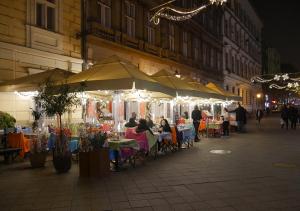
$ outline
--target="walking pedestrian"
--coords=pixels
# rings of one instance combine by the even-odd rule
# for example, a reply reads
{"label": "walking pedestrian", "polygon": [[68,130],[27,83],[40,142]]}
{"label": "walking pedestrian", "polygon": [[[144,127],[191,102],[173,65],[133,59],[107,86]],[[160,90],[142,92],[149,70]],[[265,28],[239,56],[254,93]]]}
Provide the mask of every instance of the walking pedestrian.
{"label": "walking pedestrian", "polygon": [[242,104],[238,103],[238,108],[236,108],[233,112],[237,113],[236,114],[236,118],[238,130],[238,132],[244,132],[244,126],[247,122],[247,118],[246,115],[247,113],[245,108],[240,105]]}
{"label": "walking pedestrian", "polygon": [[224,108],[223,115],[223,125],[222,123],[223,131],[223,136],[229,136],[229,116],[228,109],[226,108]]}
{"label": "walking pedestrian", "polygon": [[263,117],[263,110],[260,108],[258,108],[256,112],[256,118],[259,124],[260,124],[261,120]]}
{"label": "walking pedestrian", "polygon": [[294,106],[290,106],[290,117],[291,125],[291,129],[294,129],[295,130],[297,126],[298,114],[298,109]]}
{"label": "walking pedestrian", "polygon": [[286,126],[286,130],[288,130],[289,124],[289,108],[285,105],[284,105],[281,112],[281,119],[283,120],[284,124],[281,124],[281,127],[283,130],[284,126]]}
{"label": "walking pedestrian", "polygon": [[196,105],[194,108],[193,112],[192,110],[192,115],[193,123],[195,131],[195,142],[199,142],[200,141],[198,135],[198,130],[200,122],[200,121],[202,118],[202,116],[201,111],[200,111],[198,106]]}

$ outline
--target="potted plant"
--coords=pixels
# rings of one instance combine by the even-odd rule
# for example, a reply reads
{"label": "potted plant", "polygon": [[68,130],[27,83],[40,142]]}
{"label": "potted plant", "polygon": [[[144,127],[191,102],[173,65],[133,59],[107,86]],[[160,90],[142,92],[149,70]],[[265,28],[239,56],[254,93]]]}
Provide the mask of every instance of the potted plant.
{"label": "potted plant", "polygon": [[68,171],[71,167],[71,154],[68,149],[68,143],[70,139],[63,129],[62,122],[62,115],[67,112],[72,110],[75,106],[80,105],[80,100],[77,96],[77,92],[82,90],[75,90],[72,92],[68,84],[62,84],[59,86],[55,86],[48,81],[45,86],[41,89],[39,93],[36,97],[36,99],[40,104],[42,109],[48,117],[57,116],[58,122],[58,130],[56,133],[56,137],[55,146],[53,152],[53,163],[55,168],[58,173],[63,173]]}
{"label": "potted plant", "polygon": [[32,139],[31,143],[30,152],[30,161],[32,168],[37,168],[44,167],[45,165],[47,154],[47,144],[48,138],[46,133],[41,133],[39,134],[38,134],[37,138]]}
{"label": "potted plant", "polygon": [[16,119],[8,113],[0,111],[0,128],[3,129],[15,127],[14,126],[16,122]]}
{"label": "potted plant", "polygon": [[109,175],[110,171],[109,150],[106,146],[107,140],[107,134],[102,132],[88,133],[86,129],[80,133],[80,142],[79,165],[79,172],[81,177],[87,177],[85,176],[96,177],[101,177]]}
{"label": "potted plant", "polygon": [[4,141],[4,145],[5,149],[7,147],[7,143],[6,139],[7,131],[5,131],[9,128],[14,128],[16,121],[16,119],[12,116],[9,114],[5,112],[0,111],[0,129],[3,129],[4,131],[4,137],[3,135],[2,140],[6,140]]}
{"label": "potted plant", "polygon": [[79,145],[79,173],[80,177],[89,177],[89,156],[90,146],[91,148],[90,142],[88,138],[88,134],[86,129],[84,126],[79,128],[79,136],[80,140]]}
{"label": "potted plant", "polygon": [[42,112],[36,109],[37,110],[32,109],[32,115],[34,118],[34,120],[32,124],[32,131],[35,132],[37,131],[35,130],[37,130],[39,126],[39,122],[42,115]]}
{"label": "potted plant", "polygon": [[98,133],[90,134],[90,135],[89,139],[92,147],[89,156],[89,175],[92,177],[101,177],[109,175],[110,171],[109,150],[109,148],[105,146],[107,139],[107,134],[102,132],[96,132]]}

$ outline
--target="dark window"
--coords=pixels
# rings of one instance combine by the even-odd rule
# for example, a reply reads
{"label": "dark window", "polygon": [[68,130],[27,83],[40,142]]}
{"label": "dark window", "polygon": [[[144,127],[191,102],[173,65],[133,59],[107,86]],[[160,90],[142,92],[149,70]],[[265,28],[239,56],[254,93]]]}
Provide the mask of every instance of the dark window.
{"label": "dark window", "polygon": [[44,22],[43,24],[44,16],[45,11],[44,10],[44,6],[42,4],[38,3],[36,5],[36,25],[39,27],[44,27]]}
{"label": "dark window", "polygon": [[47,29],[53,31],[55,31],[55,9],[50,7],[47,7]]}

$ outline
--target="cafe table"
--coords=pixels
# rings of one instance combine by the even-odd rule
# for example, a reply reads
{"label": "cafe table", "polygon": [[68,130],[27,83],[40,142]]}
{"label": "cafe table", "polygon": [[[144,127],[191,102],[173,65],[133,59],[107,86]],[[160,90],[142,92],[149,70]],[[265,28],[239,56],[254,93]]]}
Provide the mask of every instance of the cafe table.
{"label": "cafe table", "polygon": [[207,138],[209,135],[213,135],[211,136],[216,137],[217,133],[218,134],[222,135],[221,134],[222,123],[220,122],[209,122],[207,125]]}
{"label": "cafe table", "polygon": [[186,125],[178,126],[178,130],[181,134],[182,132],[182,140],[183,138],[182,143],[184,144],[188,146],[186,147],[188,147],[192,146],[192,142],[194,139],[195,135],[194,126],[189,124],[190,125]]}
{"label": "cafe table", "polygon": [[131,139],[121,138],[119,139],[109,139],[108,141],[109,149],[113,151],[115,159],[114,166],[115,164],[115,168],[118,172],[119,168],[119,163],[120,153],[122,148],[129,148],[137,150],[139,149],[139,146],[136,140],[135,139]]}

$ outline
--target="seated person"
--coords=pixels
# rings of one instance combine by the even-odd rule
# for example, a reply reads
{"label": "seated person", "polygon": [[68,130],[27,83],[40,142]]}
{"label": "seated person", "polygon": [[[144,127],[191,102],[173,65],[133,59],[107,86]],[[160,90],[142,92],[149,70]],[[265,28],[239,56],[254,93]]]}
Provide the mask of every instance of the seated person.
{"label": "seated person", "polygon": [[153,128],[154,126],[154,124],[149,115],[148,117],[147,115],[146,120],[147,125],[149,128]]}
{"label": "seated person", "polygon": [[165,139],[172,140],[172,136],[171,135],[172,131],[168,122],[166,119],[162,119],[160,125],[159,130],[160,134],[158,138],[158,148],[159,154],[163,153],[161,151],[161,142]]}
{"label": "seated person", "polygon": [[141,133],[147,131],[149,131],[153,136],[153,133],[147,124],[147,121],[144,119],[140,119],[136,129],[136,133]]}
{"label": "seated person", "polygon": [[159,137],[159,142],[160,142],[165,138],[170,136],[171,132],[172,132],[169,124],[167,120],[165,119],[163,119],[162,121],[161,119],[161,123],[159,129],[160,134]]}

